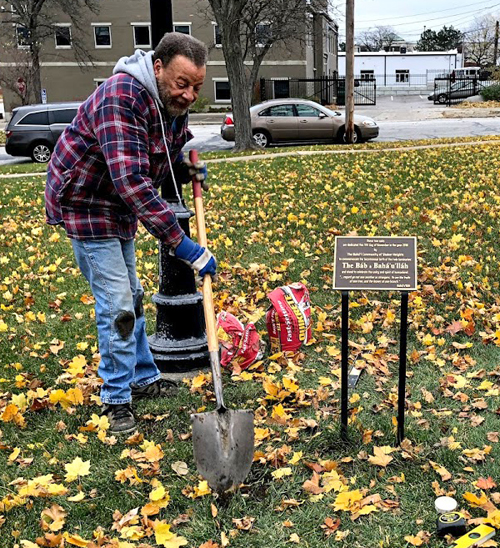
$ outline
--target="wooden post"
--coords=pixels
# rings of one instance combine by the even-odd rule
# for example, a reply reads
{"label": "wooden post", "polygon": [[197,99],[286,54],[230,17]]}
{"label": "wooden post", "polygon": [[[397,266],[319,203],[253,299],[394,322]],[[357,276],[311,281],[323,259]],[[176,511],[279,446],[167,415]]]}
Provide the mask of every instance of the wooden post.
{"label": "wooden post", "polygon": [[346,0],[346,75],[345,98],[345,139],[347,143],[353,143],[355,135],[354,128],[354,0]]}
{"label": "wooden post", "polygon": [[496,21],[495,30],[494,50],[493,61],[493,67],[496,67],[497,63],[498,55],[499,33],[499,21]]}

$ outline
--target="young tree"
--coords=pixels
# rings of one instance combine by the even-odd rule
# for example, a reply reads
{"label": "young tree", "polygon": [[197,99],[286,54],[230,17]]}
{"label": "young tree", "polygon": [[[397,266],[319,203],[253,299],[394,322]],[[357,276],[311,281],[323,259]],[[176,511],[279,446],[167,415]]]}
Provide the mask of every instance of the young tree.
{"label": "young tree", "polygon": [[488,15],[475,20],[469,29],[464,35],[464,44],[466,60],[474,63],[474,64],[483,68],[491,65],[493,61],[495,41],[495,17]]}
{"label": "young tree", "polygon": [[10,51],[10,58],[11,64],[0,69],[0,86],[11,91],[19,100],[21,105],[26,105],[36,101],[33,94],[33,85],[34,73],[32,64],[30,58],[29,53],[23,50],[20,50],[13,44]]}
{"label": "young tree", "polygon": [[422,33],[416,47],[417,51],[446,51],[458,48],[463,43],[463,36],[462,32],[450,26],[450,27],[443,26],[443,28],[437,32],[433,30],[429,29]]}
{"label": "young tree", "polygon": [[359,34],[357,40],[358,45],[359,45],[367,51],[371,51],[376,52],[384,50],[388,51],[394,42],[400,39],[392,27],[384,26],[377,26],[372,30],[366,31]]}
{"label": "young tree", "polygon": [[[7,22],[5,17],[10,17],[14,35],[9,36],[6,32],[2,32],[2,48],[8,48],[10,43],[15,42],[15,50],[20,43],[25,47],[31,66],[31,73],[30,77],[31,85],[27,93],[29,97],[33,97],[35,101],[40,101],[41,95],[41,82],[40,67],[43,42],[48,38],[53,36],[57,29],[54,24],[58,19],[61,13],[67,15],[70,19],[73,31],[71,41],[76,60],[80,63],[92,61],[92,57],[78,37],[85,30],[86,14],[87,9],[96,14],[100,8],[97,0],[10,0],[0,12],[3,16],[3,22]],[[2,80],[6,80],[8,72],[3,72]],[[17,54],[10,55],[15,58]],[[6,87],[12,88],[11,84]]]}
{"label": "young tree", "polygon": [[271,48],[280,44],[285,45],[289,42],[298,43],[305,43],[311,23],[311,18],[307,16],[317,10],[326,11],[329,3],[325,0],[208,0],[220,31],[222,47],[231,91],[231,98],[235,127],[235,150],[242,150],[256,148],[252,135],[249,109],[251,105],[252,96],[262,62]]}

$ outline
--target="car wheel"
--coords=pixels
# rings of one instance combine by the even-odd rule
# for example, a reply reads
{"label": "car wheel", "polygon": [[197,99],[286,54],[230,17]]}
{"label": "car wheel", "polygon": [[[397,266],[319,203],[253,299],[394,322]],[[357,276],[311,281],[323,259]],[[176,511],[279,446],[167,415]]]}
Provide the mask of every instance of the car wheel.
{"label": "car wheel", "polygon": [[266,131],[262,130],[255,130],[253,133],[253,138],[257,145],[261,146],[261,147],[265,148],[269,146],[271,140],[269,135]]}
{"label": "car wheel", "polygon": [[437,100],[439,104],[445,104],[448,100],[448,99],[447,95],[443,93],[443,94],[438,95]]}
{"label": "car wheel", "polygon": [[31,153],[31,157],[34,162],[41,163],[46,163],[50,160],[52,149],[48,144],[44,143],[36,143],[32,148]]}
{"label": "car wheel", "polygon": [[[345,126],[342,126],[339,130],[337,136],[337,141],[341,144],[347,144],[345,130]],[[358,143],[362,141],[360,129],[356,126],[354,126],[353,144]]]}

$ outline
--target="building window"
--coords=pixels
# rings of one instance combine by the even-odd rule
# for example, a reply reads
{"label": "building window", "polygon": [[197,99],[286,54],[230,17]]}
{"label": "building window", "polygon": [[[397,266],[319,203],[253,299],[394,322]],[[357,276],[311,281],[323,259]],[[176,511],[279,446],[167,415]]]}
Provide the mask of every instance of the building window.
{"label": "building window", "polygon": [[94,32],[95,48],[111,48],[112,46],[111,28],[111,24],[108,23],[104,24],[92,24]]}
{"label": "building window", "polygon": [[401,70],[397,70],[395,71],[396,77],[396,83],[408,83],[409,81],[409,77],[410,71],[407,69],[403,69]]}
{"label": "building window", "polygon": [[17,25],[16,27],[17,47],[21,49],[22,48],[29,48],[30,44],[30,35],[29,30],[25,27],[21,25]]}
{"label": "building window", "polygon": [[95,78],[93,79],[94,83],[96,89],[103,83],[106,81],[106,78]]}
{"label": "building window", "polygon": [[283,98],[290,98],[290,83],[288,79],[286,80],[273,80],[274,90],[274,98],[278,99]]}
{"label": "building window", "polygon": [[177,32],[184,34],[191,35],[191,23],[174,23],[174,31]]}
{"label": "building window", "polygon": [[262,47],[266,45],[270,42],[272,37],[271,30],[271,23],[261,23],[256,25],[255,29],[256,37],[256,42],[258,46]]}
{"label": "building window", "polygon": [[230,102],[231,98],[230,87],[228,80],[214,80],[215,98],[215,102]]}
{"label": "building window", "polygon": [[222,45],[222,41],[221,34],[219,26],[220,25],[214,24],[214,44],[217,46],[221,47]]}
{"label": "building window", "polygon": [[373,80],[374,78],[374,70],[360,70],[360,79],[363,80]]}
{"label": "building window", "polygon": [[139,48],[143,47],[147,48],[151,48],[151,39],[150,24],[133,24],[133,29],[134,47]]}
{"label": "building window", "polygon": [[65,49],[71,48],[71,29],[70,25],[64,25],[56,25],[55,30],[55,42],[56,48]]}

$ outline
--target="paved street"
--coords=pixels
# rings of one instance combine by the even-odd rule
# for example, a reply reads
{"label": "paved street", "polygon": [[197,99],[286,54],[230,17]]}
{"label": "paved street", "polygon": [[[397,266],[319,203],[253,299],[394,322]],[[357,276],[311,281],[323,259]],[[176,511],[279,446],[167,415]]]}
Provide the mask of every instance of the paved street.
{"label": "paved street", "polygon": [[[423,139],[455,137],[480,136],[496,135],[500,134],[500,116],[491,118],[439,119],[412,121],[379,121],[380,135],[374,142],[387,141],[399,141]],[[195,148],[201,152],[229,149],[233,146],[220,137],[220,129],[218,125],[193,125],[191,129],[195,137],[185,148]]]}
{"label": "paved street", "polygon": [[[356,113],[373,117],[380,125],[380,134],[376,141],[400,141],[437,138],[500,135],[500,116],[484,117],[457,117],[475,115],[470,111],[462,112],[456,109],[435,105],[427,99],[427,93],[419,96],[381,96],[377,98],[377,105],[361,107],[356,107]],[[195,137],[185,149],[195,148],[201,152],[231,149],[234,144],[224,141],[220,136],[220,125],[224,115],[220,113],[191,114],[191,129]],[[14,158],[5,154],[5,149],[0,146],[0,165],[28,162],[29,159]]]}

